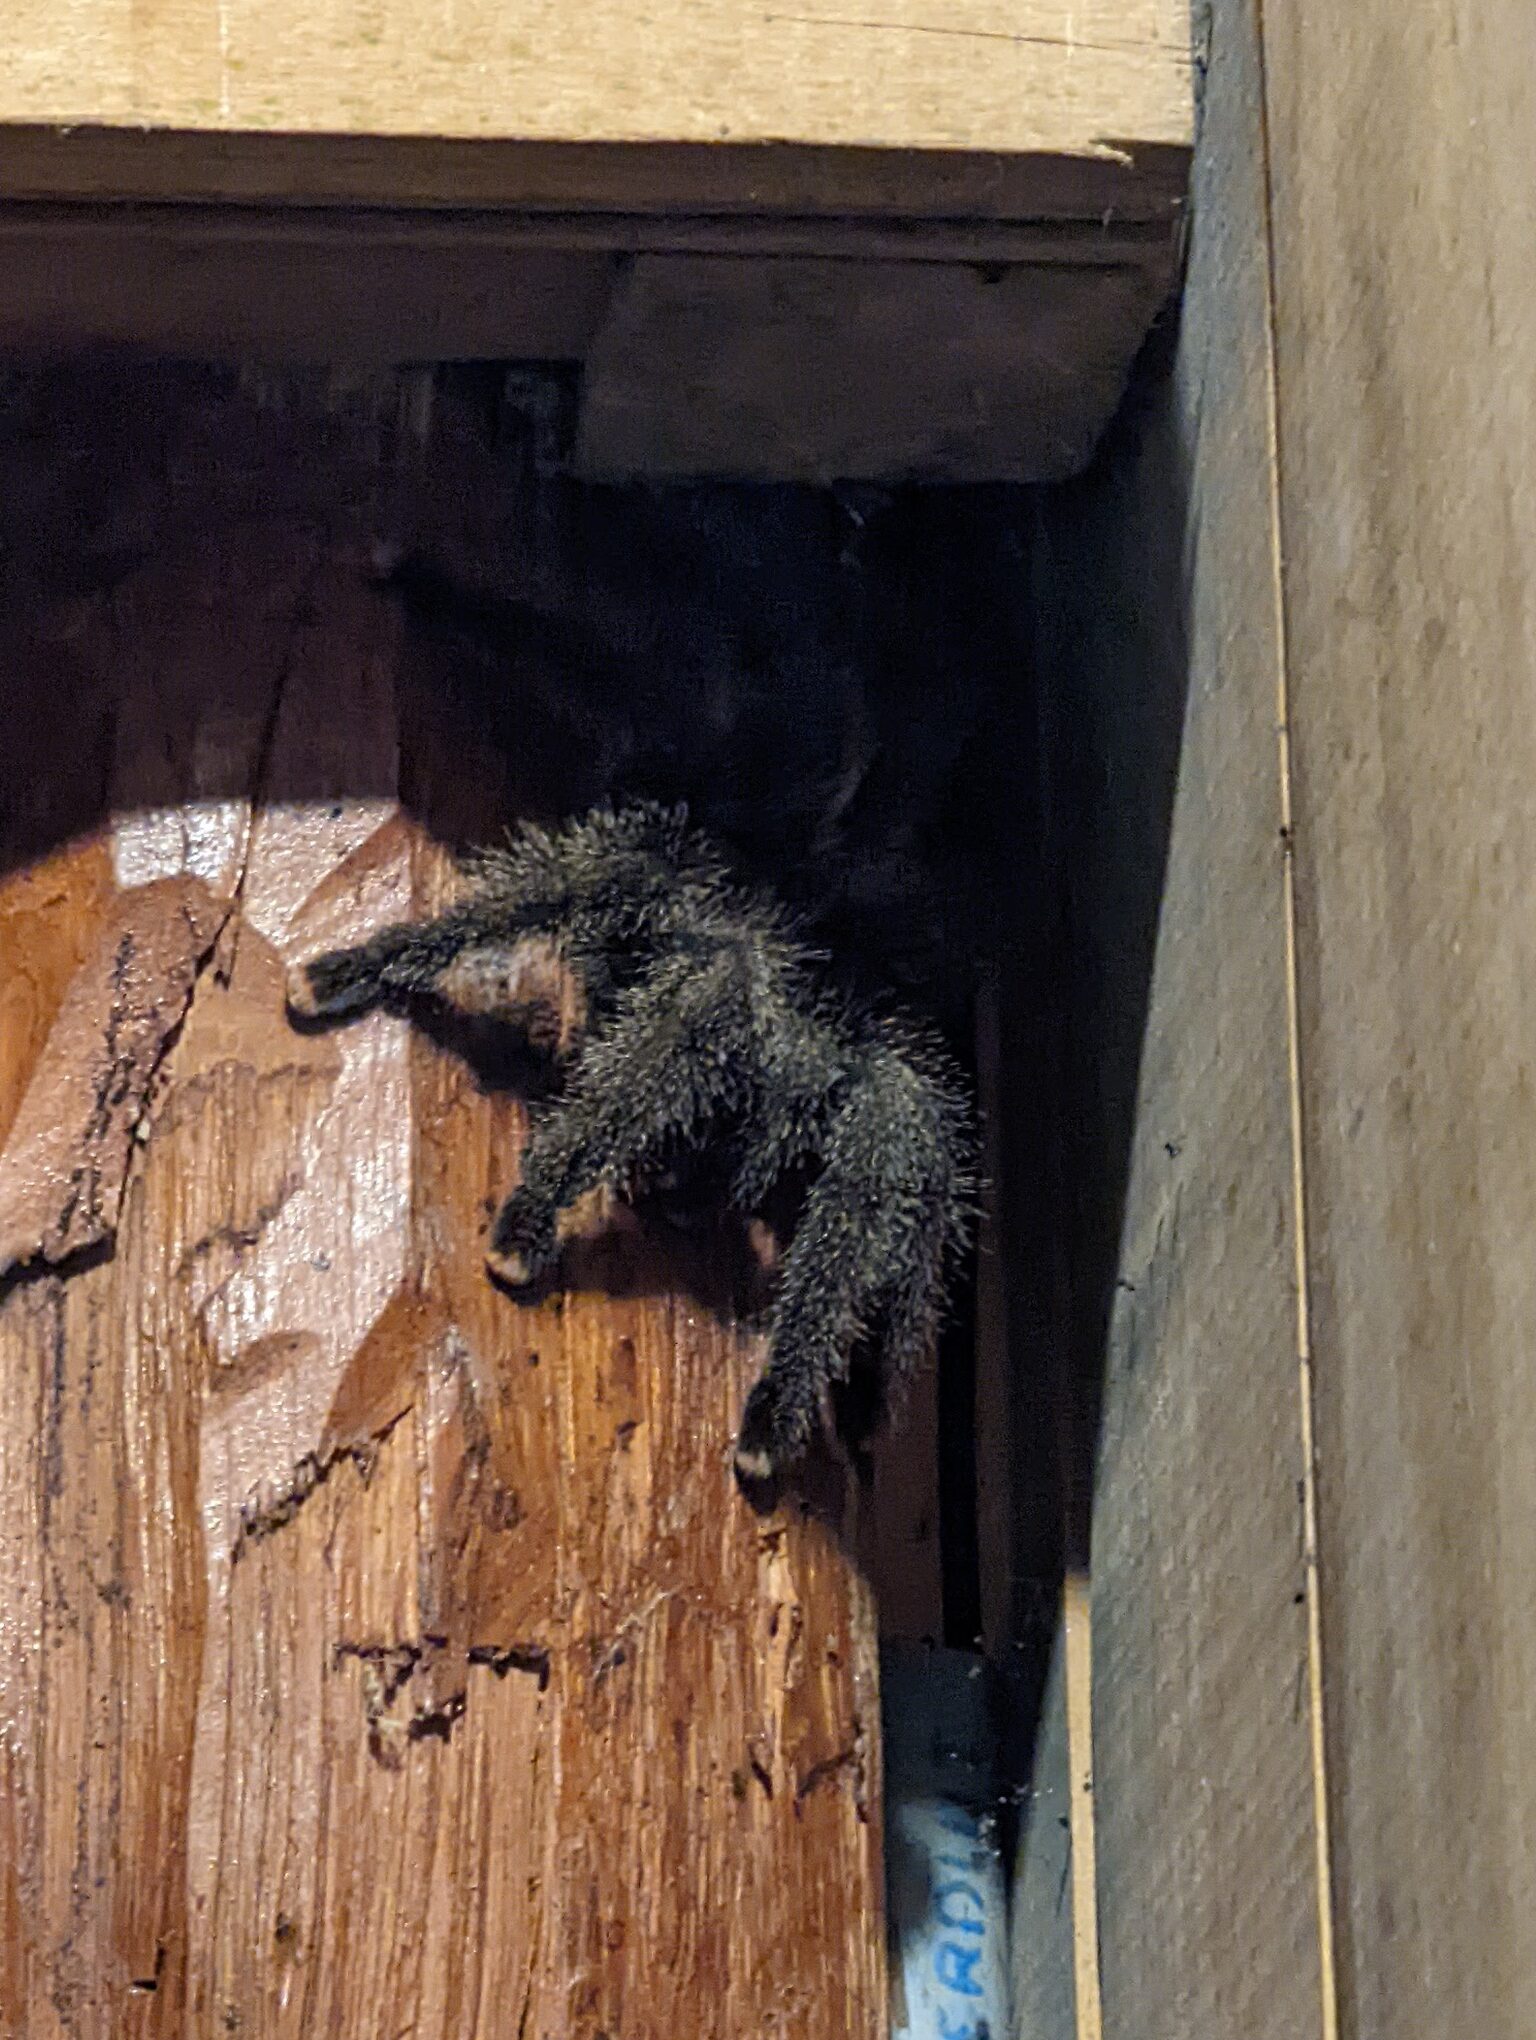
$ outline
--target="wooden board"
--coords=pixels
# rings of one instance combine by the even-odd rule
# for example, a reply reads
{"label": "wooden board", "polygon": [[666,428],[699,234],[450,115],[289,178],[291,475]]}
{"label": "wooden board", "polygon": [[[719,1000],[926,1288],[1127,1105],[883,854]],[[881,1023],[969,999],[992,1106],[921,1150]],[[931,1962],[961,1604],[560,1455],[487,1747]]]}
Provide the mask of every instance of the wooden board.
{"label": "wooden board", "polygon": [[[138,209],[0,206],[0,349],[131,347],[186,357],[379,367],[430,360],[541,360],[585,363],[579,464],[591,479],[1048,480],[1079,468],[1118,401],[1130,359],[1171,282],[1174,242],[1168,225],[1103,229],[943,223],[921,233],[906,223],[677,219],[660,229],[627,216],[455,216],[163,206]],[[648,252],[659,237],[677,252]]]}
{"label": "wooden board", "polygon": [[0,124],[5,194],[19,203],[270,204],[294,212],[335,206],[457,213],[464,209],[535,214],[620,214],[660,226],[678,216],[701,215],[723,224],[763,217],[823,221],[1068,223],[1113,234],[1119,225],[1166,222],[1186,186],[1189,151],[1188,90],[1183,131],[1177,141],[1125,141],[1112,150],[1051,154],[804,144],[548,142],[250,133],[219,134],[126,127]]}
{"label": "wooden board", "polygon": [[[1094,1519],[1096,1797],[1105,2020],[1151,2034],[1526,2034],[1536,2018],[1532,1550],[1535,1124],[1528,1071],[1536,972],[1527,895],[1536,848],[1536,629],[1530,389],[1536,385],[1536,51],[1519,5],[1411,25],[1382,3],[1355,10],[1342,31],[1295,8],[1214,7],[1190,276],[1172,386],[1118,441],[1100,481],[1056,506],[1046,589],[1097,580],[1091,617],[1065,603],[1066,674],[1089,710],[1074,877],[1093,1014],[1125,999],[1128,944],[1152,958],[1148,1011],[1085,1027],[1095,1128],[1131,1129],[1125,1207],[1100,1214],[1097,1259],[1114,1277]],[[1150,767],[1172,806],[1165,853],[1142,815]],[[1097,714],[1099,675],[1118,687],[1112,715]]]}
{"label": "wooden board", "polygon": [[1536,1034],[1536,575],[1536,41],[1522,0],[1418,16],[1369,0],[1328,25],[1295,5],[1266,9],[1281,502],[1299,920],[1300,1058],[1318,1403],[1318,1464],[1327,1750],[1335,1849],[1340,2031],[1424,2040],[1458,2031],[1514,2035],[1536,2030],[1536,1514],[1536,1123],[1531,1056]]}
{"label": "wooden board", "polygon": [[1075,1991],[1075,1913],[1073,1883],[1071,1761],[1068,1736],[1064,1631],[1059,1631],[1049,1659],[1033,1733],[1029,1779],[1018,1810],[1019,1829],[1012,1874],[1010,1910],[1012,2020],[1016,2040],[1068,2040],[1079,2031]]}
{"label": "wooden board", "polygon": [[[147,179],[136,196],[235,196],[242,163],[266,162],[272,196],[286,166],[294,197],[365,196],[370,202],[529,203],[536,189],[511,151],[486,164],[495,196],[442,175],[455,159],[443,142],[708,144],[710,203],[782,202],[801,177],[790,152],[741,145],[782,144],[863,151],[981,151],[990,156],[1081,157],[1124,165],[1139,149],[1188,143],[1188,28],[1178,0],[1086,0],[1066,13],[1039,0],[956,0],[938,13],[923,0],[890,0],[875,18],[825,0],[754,9],[734,0],[596,0],[576,10],[557,0],[383,0],[364,8],[339,0],[304,6],[257,0],[171,0],[148,11],[113,0],[12,0],[0,52],[0,128],[141,130],[166,139],[135,151]],[[564,163],[566,196],[609,203],[625,163],[596,151]],[[125,160],[107,136],[86,135],[51,160],[87,166]],[[428,150],[349,149],[343,139],[427,141]],[[836,179],[812,201],[819,211],[838,206]],[[129,195],[116,171],[91,195]],[[234,136],[265,136],[260,152],[225,145]],[[327,138],[318,152],[292,146],[309,136]],[[680,191],[664,187],[663,206],[681,202]],[[340,190],[362,174],[370,188]]]}
{"label": "wooden board", "polygon": [[1044,972],[1060,1001],[1067,1138],[1065,1329],[1079,1402],[1078,1493],[1092,1475],[1093,1793],[1103,2030],[1161,2040],[1234,2034],[1277,2040],[1324,2031],[1309,1677],[1288,1032],[1286,890],[1277,711],[1279,675],[1258,55],[1237,7],[1218,12],[1199,152],[1186,302],[1169,378],[1142,394],[1088,479],[1046,504],[1036,578],[1048,672],[1048,821],[1065,905],[1057,955]]}
{"label": "wooden board", "polygon": [[16,1],[0,38],[0,347],[100,343],[213,357],[380,364],[446,359],[591,360],[582,467],[591,478],[1044,480],[1065,473],[1104,428],[1148,319],[1169,288],[1190,137],[1190,61],[1180,0],[1091,0],[1070,9],[969,0],[940,11],[906,0],[869,19],[817,0],[775,12],[724,1],[431,0],[431,4],[177,0],[144,9],[112,0]]}
{"label": "wooden board", "polygon": [[730,263],[707,257],[643,256],[629,267],[588,356],[577,457],[583,472],[596,480],[683,479],[729,472],[745,480],[1050,481],[1079,471],[1112,411],[1137,347],[1168,289],[1170,244],[1110,267],[1008,266],[794,259]]}
{"label": "wooden board", "polygon": [[447,359],[581,360],[606,315],[618,254],[605,243],[560,243],[461,226],[451,233],[424,231],[410,219],[347,215],[290,223],[232,208],[220,213],[172,207],[135,210],[0,207],[0,346],[17,352],[122,347],[185,358],[349,364],[355,368]]}
{"label": "wooden board", "polygon": [[521,1308],[490,1288],[480,1263],[486,1214],[514,1173],[522,1110],[400,1022],[380,1016],[329,1036],[297,1035],[283,1016],[284,961],[445,897],[447,841],[507,813],[506,769],[452,721],[358,563],[369,471],[305,472],[320,437],[193,388],[183,408],[81,403],[45,377],[5,428],[6,516],[39,527],[39,555],[8,555],[0,666],[11,717],[0,775],[0,1195],[8,1270],[0,1288],[0,1928],[0,2030],[31,2035],[619,2035],[669,2040],[707,2015],[714,2031],[875,2039],[885,2031],[877,1666],[870,1601],[830,1531],[794,1512],[760,1521],[734,1495],[729,1448],[755,1352],[702,1257],[612,1220],[577,1248],[565,1295]]}

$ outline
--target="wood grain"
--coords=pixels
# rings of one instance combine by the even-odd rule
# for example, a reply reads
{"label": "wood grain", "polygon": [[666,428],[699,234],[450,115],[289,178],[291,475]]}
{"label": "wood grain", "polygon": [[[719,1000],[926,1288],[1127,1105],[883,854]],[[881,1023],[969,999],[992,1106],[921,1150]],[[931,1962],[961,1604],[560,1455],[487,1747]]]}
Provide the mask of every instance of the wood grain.
{"label": "wood grain", "polygon": [[1324,2031],[1308,1686],[1288,1031],[1284,859],[1276,725],[1280,683],[1258,52],[1245,9],[1218,8],[1197,161],[1187,290],[1169,374],[1141,391],[1091,477],[1047,505],[1036,584],[1048,673],[1049,828],[1065,904],[1051,984],[1060,985],[1067,1143],[1065,1331],[1079,1406],[1078,1480],[1091,1483],[1092,1765],[1103,2030],[1169,2040],[1237,2035],[1284,2040]]}
{"label": "wood grain", "polygon": [[[1295,7],[1215,7],[1190,274],[1172,385],[1128,426],[1100,482],[1057,506],[1058,585],[1107,562],[1092,621],[1065,605],[1074,682],[1115,672],[1122,643],[1149,703],[1122,686],[1108,715],[1082,729],[1087,854],[1076,866],[1089,986],[1106,1014],[1141,980],[1127,954],[1151,956],[1149,1006],[1090,1032],[1100,1104],[1087,1127],[1131,1129],[1124,1209],[1103,1212],[1091,1261],[1113,1272],[1094,1517],[1095,1771],[1105,2017],[1150,2033],[1525,2034],[1534,2020],[1530,1563],[1533,1164],[1529,872],[1535,847],[1532,399],[1536,373],[1536,191],[1530,173],[1536,54],[1518,6],[1415,21],[1370,4],[1339,30]],[[1161,898],[1132,884],[1159,840],[1130,841],[1151,765],[1171,799]],[[1094,863],[1095,787],[1123,786],[1115,852]],[[1154,712],[1169,674],[1188,692]],[[1299,1299],[1285,1267],[1303,1244]]]}
{"label": "wood grain", "polygon": [[1136,143],[1184,143],[1188,134],[1187,26],[1175,0],[1084,0],[1067,15],[1038,1],[956,0],[937,13],[926,0],[886,0],[876,17],[822,0],[750,9],[733,0],[670,0],[643,10],[632,0],[595,0],[575,13],[557,0],[383,0],[361,9],[350,0],[276,6],[257,0],[173,0],[148,10],[117,0],[13,0],[0,65],[0,122],[47,125],[87,123],[220,134],[268,130],[292,135],[493,138],[587,142],[785,143],[1113,156]]}
{"label": "wood grain", "polygon": [[641,256],[627,269],[588,356],[577,459],[595,480],[685,479],[728,472],[745,480],[1050,481],[1080,470],[1119,398],[1130,362],[1169,286],[1166,246],[1148,258],[1090,270],[1018,263],[999,270],[968,265],[792,259],[747,263],[681,255]]}
{"label": "wood grain", "polygon": [[[0,1352],[9,1418],[0,1441],[0,2029],[31,2035],[676,2035],[707,2013],[713,2031],[874,2037],[885,2030],[877,1674],[870,1600],[830,1529],[796,1511],[760,1521],[735,1497],[728,1464],[738,1405],[757,1359],[714,1264],[600,1212],[561,1295],[523,1309],[489,1287],[480,1264],[487,1208],[514,1178],[522,1108],[388,1017],[325,1035],[296,1034],[282,1012],[286,961],[444,897],[449,868],[441,837],[505,801],[505,768],[443,724],[387,601],[363,583],[349,490],[307,476],[309,515],[274,511],[321,437],[245,417],[228,397],[162,437],[146,557],[5,621],[6,689],[46,696],[68,651],[72,714],[28,719],[0,766],[8,868],[0,888],[6,1024],[0,1043],[0,1170],[23,1171],[29,1198],[8,1209],[16,1267],[0,1293]],[[72,1161],[101,1153],[115,1169],[89,1235],[69,1228]],[[82,1132],[73,1099],[105,1101]],[[197,432],[218,479],[198,479]]]}
{"label": "wood grain", "polygon": [[1530,1082],[1536,982],[1530,875],[1536,859],[1536,489],[1530,452],[1536,445],[1536,49],[1525,8],[1504,0],[1468,15],[1437,9],[1411,21],[1380,3],[1356,8],[1338,35],[1291,7],[1266,9],[1281,506],[1294,784],[1302,1097],[1315,1367],[1326,1735],[1337,1895],[1339,2029],[1349,2035],[1524,2034],[1536,2023],[1536,1630],[1529,1584],[1536,1543],[1530,1497],[1536,1477],[1536,1115]]}

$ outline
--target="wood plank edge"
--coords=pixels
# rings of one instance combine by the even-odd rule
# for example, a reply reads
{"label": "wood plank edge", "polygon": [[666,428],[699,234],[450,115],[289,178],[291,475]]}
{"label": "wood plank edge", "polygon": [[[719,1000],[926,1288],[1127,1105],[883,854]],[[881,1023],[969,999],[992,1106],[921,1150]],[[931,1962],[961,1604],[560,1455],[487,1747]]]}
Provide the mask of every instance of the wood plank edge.
{"label": "wood plank edge", "polygon": [[1107,139],[1072,155],[759,143],[535,142],[404,136],[266,133],[0,123],[0,188],[16,201],[91,200],[389,205],[453,209],[482,206],[539,212],[575,210],[730,215],[759,212],[1008,221],[1054,218],[1083,221],[1167,220],[1183,198],[1191,156],[1190,142]]}

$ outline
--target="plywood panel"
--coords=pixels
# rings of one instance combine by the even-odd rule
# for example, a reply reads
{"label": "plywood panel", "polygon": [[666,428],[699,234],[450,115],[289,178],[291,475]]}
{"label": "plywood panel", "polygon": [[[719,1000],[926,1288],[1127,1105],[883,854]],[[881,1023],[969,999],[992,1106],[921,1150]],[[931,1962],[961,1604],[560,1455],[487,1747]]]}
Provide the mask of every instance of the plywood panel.
{"label": "plywood panel", "polygon": [[[364,583],[360,517],[390,477],[343,461],[339,420],[254,419],[225,387],[40,378],[4,431],[8,517],[32,487],[45,528],[76,531],[75,549],[32,570],[8,556],[0,659],[17,710],[0,770],[0,2026],[9,2034],[885,2032],[877,1676],[869,1597],[828,1529],[794,1511],[759,1519],[730,1477],[734,1420],[756,1359],[715,1270],[614,1216],[575,1251],[566,1295],[515,1306],[484,1279],[487,1204],[509,1187],[524,1115],[396,1019],[306,1036],[288,1025],[284,962],[445,896],[445,842],[508,812],[505,763],[446,719],[407,649],[394,605]],[[56,477],[93,455],[74,514],[49,527]]]}
{"label": "plywood panel", "polygon": [[1155,2040],[1290,2040],[1324,2031],[1309,1683],[1287,997],[1287,935],[1277,722],[1279,676],[1259,73],[1250,22],[1235,6],[1218,10],[1199,151],[1186,301],[1166,379],[1141,392],[1090,476],[1046,506],[1037,579],[1051,675],[1047,739],[1051,842],[1066,904],[1046,982],[1057,989],[1066,1086],[1065,1329],[1079,1412],[1078,1495],[1092,1475],[1093,1764],[1103,2030]]}
{"label": "plywood panel", "polygon": [[1536,1036],[1536,579],[1536,41],[1522,0],[1410,13],[1372,0],[1327,25],[1298,5],[1266,8],[1283,539],[1295,792],[1302,1075],[1316,1368],[1327,1744],[1335,1838],[1341,2031],[1422,2040],[1462,2030],[1512,2037],[1536,2030],[1536,1517],[1536,1121],[1530,1052]]}

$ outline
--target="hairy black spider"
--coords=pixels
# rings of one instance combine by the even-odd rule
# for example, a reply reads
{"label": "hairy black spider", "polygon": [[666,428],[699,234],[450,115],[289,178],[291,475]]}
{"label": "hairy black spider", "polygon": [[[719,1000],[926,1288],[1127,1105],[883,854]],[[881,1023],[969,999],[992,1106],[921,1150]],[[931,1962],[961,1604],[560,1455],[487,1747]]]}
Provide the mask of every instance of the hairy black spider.
{"label": "hairy black spider", "polygon": [[802,1455],[857,1358],[869,1374],[867,1422],[881,1414],[893,1386],[932,1348],[949,1278],[969,1236],[972,1199],[972,1113],[964,1081],[942,1047],[913,1021],[861,1006],[831,990],[781,907],[735,881],[709,842],[689,830],[683,811],[640,804],[596,811],[553,832],[531,826],[467,861],[468,897],[436,920],[386,929],[361,946],[319,956],[293,970],[288,1001],[296,1017],[342,1019],[381,1004],[409,1009],[416,1000],[507,1026],[564,1069],[563,1092],[535,1121],[517,1187],[495,1219],[488,1267],[513,1289],[536,1283],[558,1260],[561,1215],[599,1184],[631,1195],[681,1166],[710,1163],[733,1210],[752,1215],[785,1178],[803,1173],[810,1181],[770,1308],[770,1357],[744,1408],[735,1461],[744,1481],[774,1480]]}

